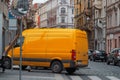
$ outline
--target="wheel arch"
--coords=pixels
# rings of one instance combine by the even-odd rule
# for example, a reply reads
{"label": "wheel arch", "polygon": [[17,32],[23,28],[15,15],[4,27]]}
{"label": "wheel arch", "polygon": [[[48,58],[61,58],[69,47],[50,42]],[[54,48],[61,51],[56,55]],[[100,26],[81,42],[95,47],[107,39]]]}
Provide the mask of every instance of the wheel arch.
{"label": "wheel arch", "polygon": [[64,69],[64,66],[61,60],[59,59],[53,59],[50,63],[50,68],[52,64],[54,61],[59,61]]}

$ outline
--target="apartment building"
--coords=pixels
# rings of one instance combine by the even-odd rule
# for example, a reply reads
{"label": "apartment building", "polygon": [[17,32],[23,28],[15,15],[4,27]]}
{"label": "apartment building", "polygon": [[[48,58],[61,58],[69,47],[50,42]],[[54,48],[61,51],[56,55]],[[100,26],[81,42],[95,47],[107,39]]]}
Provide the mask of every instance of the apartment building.
{"label": "apartment building", "polygon": [[74,19],[74,0],[49,0],[46,2],[42,5],[41,5],[39,10],[40,12],[40,27],[46,27],[50,28],[51,27],[55,27],[60,28],[58,27],[65,28],[73,28],[74,24],[73,25]]}
{"label": "apartment building", "polygon": [[108,49],[106,49],[108,53],[114,48],[120,48],[120,0],[107,0],[107,29],[106,27],[107,30],[106,35],[107,33],[106,38],[106,48]]}
{"label": "apartment building", "polygon": [[92,4],[92,0],[74,0],[74,5],[75,3],[74,7],[75,5],[75,13],[74,17],[75,19],[74,24],[75,22],[74,26],[75,24],[75,28],[79,29],[84,30],[86,31],[88,35],[89,47],[90,49],[94,49],[94,22],[93,17],[94,13],[91,11],[93,11],[92,8],[93,7]]}
{"label": "apartment building", "polygon": [[95,49],[100,50],[106,50],[106,45],[105,47],[106,43],[106,0],[94,0],[93,2],[93,6],[94,16],[93,14],[94,21],[94,25],[95,37],[94,42],[95,40]]}

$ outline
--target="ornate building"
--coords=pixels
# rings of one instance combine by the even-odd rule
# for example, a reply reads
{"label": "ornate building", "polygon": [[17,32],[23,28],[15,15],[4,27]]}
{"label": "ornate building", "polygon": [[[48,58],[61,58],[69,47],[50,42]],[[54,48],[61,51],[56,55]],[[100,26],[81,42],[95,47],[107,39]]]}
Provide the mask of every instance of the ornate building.
{"label": "ornate building", "polygon": [[75,20],[75,25],[74,23],[75,27],[75,28],[79,29],[84,30],[87,32],[88,36],[89,45],[89,49],[94,49],[94,27],[93,29],[94,25],[93,26],[94,23],[92,13],[93,13],[92,10],[92,0],[74,0],[74,5],[75,3],[74,7],[75,5],[75,18],[74,16]]}
{"label": "ornate building", "polygon": [[73,21],[74,23],[74,0],[49,0],[46,2],[41,6],[40,7],[39,11],[40,13],[40,20],[41,24],[40,22],[40,27],[46,27],[51,28],[49,27],[54,27],[61,28],[59,27],[64,28],[73,28],[74,26]]}
{"label": "ornate building", "polygon": [[105,50],[106,49],[105,44],[106,39],[105,41],[106,37],[106,0],[94,0],[93,2],[93,6],[94,16],[93,14],[94,21],[94,25],[95,37],[94,42],[95,40],[95,46],[94,44],[95,48],[95,49],[100,50]]}
{"label": "ornate building", "polygon": [[106,42],[106,48],[108,49],[106,49],[108,53],[113,49],[116,48],[120,48],[120,0],[107,0],[107,29],[106,27],[107,31],[106,35],[107,33]]}

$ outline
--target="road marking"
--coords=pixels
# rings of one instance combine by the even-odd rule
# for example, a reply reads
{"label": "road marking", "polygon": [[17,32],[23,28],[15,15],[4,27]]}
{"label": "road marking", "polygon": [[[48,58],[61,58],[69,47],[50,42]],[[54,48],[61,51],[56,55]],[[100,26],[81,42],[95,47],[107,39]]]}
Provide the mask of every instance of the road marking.
{"label": "road marking", "polygon": [[105,76],[111,80],[120,80],[120,79],[116,78],[118,77],[110,76]]}
{"label": "road marking", "polygon": [[82,80],[84,79],[80,78],[80,76],[70,76],[72,80]]}
{"label": "road marking", "polygon": [[[48,77],[44,76],[46,77],[38,76],[27,76],[23,75],[22,78],[23,79],[36,80],[43,80],[41,79],[46,80],[57,80],[53,77]],[[18,79],[19,76],[17,75],[15,76],[11,76],[13,77],[9,76],[1,78],[0,79],[0,80],[3,79],[7,80],[8,79],[13,80]]]}
{"label": "road marking", "polygon": [[55,78],[54,77],[50,77],[44,76],[46,77],[38,76],[22,76],[23,80],[24,78],[31,79],[44,79],[55,80]]}
{"label": "road marking", "polygon": [[61,74],[55,74],[55,79],[58,80],[65,80],[62,76]]}
{"label": "road marking", "polygon": [[100,77],[94,76],[87,76],[92,80],[103,80],[99,78]]}

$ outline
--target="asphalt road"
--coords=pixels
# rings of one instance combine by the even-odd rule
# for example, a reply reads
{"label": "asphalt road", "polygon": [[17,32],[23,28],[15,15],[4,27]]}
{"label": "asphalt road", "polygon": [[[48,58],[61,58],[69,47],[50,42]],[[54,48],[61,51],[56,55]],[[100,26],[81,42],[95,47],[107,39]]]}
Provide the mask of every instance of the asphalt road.
{"label": "asphalt road", "polygon": [[[95,62],[91,61],[90,63],[89,61],[89,66],[85,68],[82,68],[76,71],[75,74],[70,75],[66,73],[68,72],[64,71],[61,73],[60,74],[52,73],[52,71],[50,70],[39,69],[39,70],[32,69],[31,73],[30,71],[29,73],[26,69],[26,71],[22,71],[22,80],[120,80],[120,67],[111,65],[108,65],[104,62],[98,62],[100,61]],[[17,69],[17,68],[12,71],[10,70],[6,70],[5,73],[0,72],[0,80],[19,80],[19,70],[15,70]]]}

